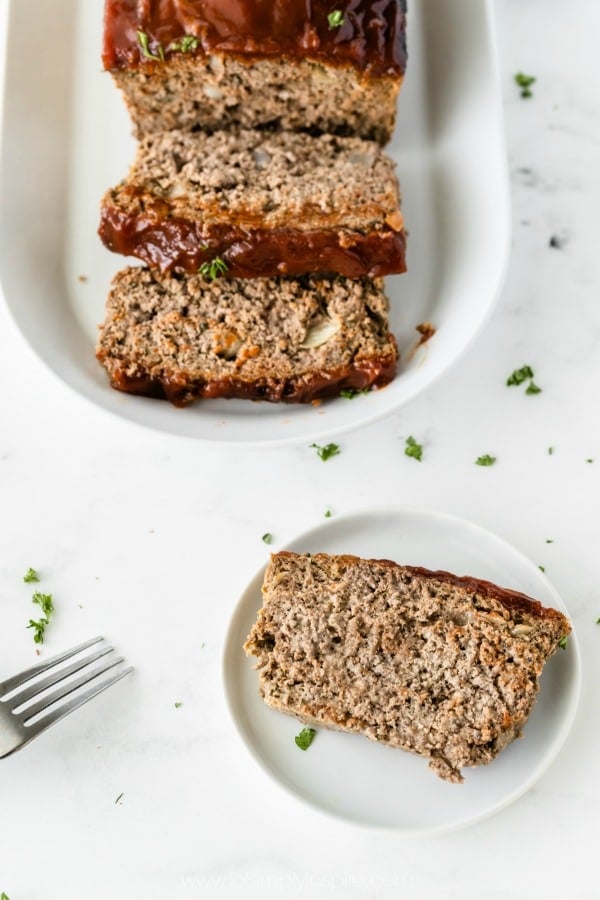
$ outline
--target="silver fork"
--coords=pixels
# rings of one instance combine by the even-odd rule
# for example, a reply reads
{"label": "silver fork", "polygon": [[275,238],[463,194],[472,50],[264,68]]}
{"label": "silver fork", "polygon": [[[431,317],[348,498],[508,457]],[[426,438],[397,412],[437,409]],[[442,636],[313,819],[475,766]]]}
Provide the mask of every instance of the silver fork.
{"label": "silver fork", "polygon": [[[106,673],[123,663],[124,658],[111,656],[114,651],[100,636],[58,655],[0,683],[0,758],[6,757],[26,744],[55,723],[133,671],[131,666],[106,677]],[[59,665],[87,650],[91,651],[68,665]],[[64,703],[66,697],[89,684],[88,688]],[[56,707],[30,724],[32,719],[56,703]],[[31,681],[46,672],[50,673],[46,677],[30,684]],[[55,691],[39,696],[55,685],[59,685]],[[83,673],[78,678],[68,681],[69,677],[79,672]],[[98,666],[92,665],[99,660],[103,662]]]}

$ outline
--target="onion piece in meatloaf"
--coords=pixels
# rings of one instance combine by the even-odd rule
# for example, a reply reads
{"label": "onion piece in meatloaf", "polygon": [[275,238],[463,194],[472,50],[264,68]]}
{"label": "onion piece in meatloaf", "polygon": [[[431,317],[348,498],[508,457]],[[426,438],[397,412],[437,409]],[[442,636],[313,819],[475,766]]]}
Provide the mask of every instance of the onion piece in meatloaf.
{"label": "onion piece in meatloaf", "polygon": [[536,698],[543,666],[572,628],[564,615],[526,596],[481,580],[399,565],[386,560],[366,560],[351,556],[304,555],[282,552],[272,556],[263,585],[264,603],[244,650],[258,660],[260,692],[267,704],[308,724],[363,734],[371,739],[428,757],[432,771],[450,782],[462,782],[461,768],[489,763],[507,743],[519,736]]}
{"label": "onion piece in meatloaf", "polygon": [[303,130],[350,134],[387,141],[394,127],[396,99],[406,67],[406,0],[262,0],[105,0],[103,62],[123,92],[138,135],[177,128],[214,130],[234,127]]}
{"label": "onion piece in meatloaf", "polygon": [[388,330],[388,304],[381,281],[305,277],[301,279],[218,279],[211,281],[198,275],[188,277],[158,276],[143,268],[129,268],[116,275],[108,300],[106,320],[101,329],[96,356],[109,373],[113,387],[131,393],[167,398],[179,406],[200,398],[232,397],[303,403],[340,394],[341,389],[358,390],[383,386],[394,378],[398,356],[395,340]]}
{"label": "onion piece in meatloaf", "polygon": [[192,134],[178,131],[148,136],[140,143],[136,160],[126,180],[104,196],[100,234],[109,250],[137,257],[154,269],[194,274],[218,259],[230,277],[262,277],[316,273],[336,273],[351,277],[378,277],[405,271],[405,237],[394,165],[375,142],[325,135],[315,137],[305,134],[240,131]]}

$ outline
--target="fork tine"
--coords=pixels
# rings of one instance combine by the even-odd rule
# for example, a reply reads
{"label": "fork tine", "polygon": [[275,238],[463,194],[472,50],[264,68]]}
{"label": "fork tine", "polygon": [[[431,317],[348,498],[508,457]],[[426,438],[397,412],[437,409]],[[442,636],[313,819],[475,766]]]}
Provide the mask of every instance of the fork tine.
{"label": "fork tine", "polygon": [[70,658],[76,654],[102,641],[104,637],[100,636],[82,643],[78,646],[53,657],[0,683],[0,698],[16,689],[38,675],[46,671],[55,665]]}
{"label": "fork tine", "polygon": [[78,695],[67,703],[63,704],[54,711],[49,713],[33,725],[26,728],[27,735],[26,743],[57,722],[61,719],[75,710],[122,679],[134,670],[131,666],[108,679],[104,680]]}
{"label": "fork tine", "polygon": [[30,685],[12,696],[8,702],[8,704],[13,712],[26,703],[33,699],[45,690],[100,659],[113,651],[113,647],[108,645],[101,647],[90,655],[88,655],[67,666],[57,669],[45,678]]}
{"label": "fork tine", "polygon": [[68,683],[54,691],[50,694],[29,706],[20,713],[16,714],[16,718],[24,724],[36,715],[48,707],[64,698],[86,684],[124,661],[123,657],[118,657],[117,659],[113,659],[105,665],[86,672],[78,678]]}

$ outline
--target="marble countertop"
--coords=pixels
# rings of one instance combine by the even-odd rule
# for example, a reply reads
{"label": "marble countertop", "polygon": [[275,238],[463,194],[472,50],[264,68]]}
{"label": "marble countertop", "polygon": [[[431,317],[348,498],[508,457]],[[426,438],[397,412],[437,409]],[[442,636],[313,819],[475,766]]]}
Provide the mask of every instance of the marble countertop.
{"label": "marble countertop", "polygon": [[[394,416],[341,439],[342,454],[326,466],[306,447],[257,452],[217,449],[144,431],[99,413],[46,374],[0,307],[0,679],[36,661],[30,633],[23,628],[31,594],[20,578],[29,565],[38,568],[58,601],[46,654],[103,632],[137,665],[135,675],[0,765],[0,888],[13,900],[244,898],[428,898],[598,897],[597,812],[600,805],[598,686],[600,682],[600,569],[598,507],[600,496],[600,418],[595,414],[600,374],[600,271],[595,200],[600,194],[600,109],[598,105],[600,6],[593,0],[561,4],[544,0],[497,0],[497,12],[513,204],[513,242],[507,278],[495,313],[474,345],[444,379]],[[260,535],[272,531],[276,547],[321,521],[325,505],[336,513],[393,503],[444,510],[472,520],[502,536],[543,567],[569,607],[581,643],[584,671],[582,700],[571,736],[550,771],[518,802],[477,827],[440,838],[412,841],[390,833],[372,833],[324,818],[283,793],[257,768],[231,725],[222,694],[222,647],[233,603],[268,554]],[[543,393],[531,398],[504,388],[507,373],[526,362],[533,366]],[[538,77],[531,100],[521,100],[512,76],[521,69]],[[425,458],[420,466],[402,453],[407,432],[424,442]],[[474,457],[489,451],[499,459],[489,470],[473,466]]]}

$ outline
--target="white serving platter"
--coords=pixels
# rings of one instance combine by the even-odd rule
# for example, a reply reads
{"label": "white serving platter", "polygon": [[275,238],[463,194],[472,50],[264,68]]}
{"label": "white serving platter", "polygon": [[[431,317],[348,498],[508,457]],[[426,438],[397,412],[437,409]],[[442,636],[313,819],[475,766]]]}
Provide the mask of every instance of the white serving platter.
{"label": "white serving platter", "polygon": [[[0,171],[0,281],[11,314],[29,345],[54,374],[99,408],[158,431],[219,443],[279,445],[324,439],[392,413],[426,389],[450,367],[478,333],[494,305],[503,276],[509,239],[509,201],[501,104],[491,3],[487,0],[412,0],[409,16],[409,68],[399,107],[398,127],[389,151],[397,162],[409,232],[409,273],[386,282],[392,305],[392,328],[398,339],[403,361],[396,381],[383,390],[353,399],[300,407],[238,401],[206,401],[181,411],[162,401],[126,396],[111,389],[93,351],[111,276],[126,262],[104,249],[96,235],[101,194],[125,175],[135,149],[124,104],[109,75],[101,71],[100,54],[103,0],[9,0],[4,12],[8,17]],[[437,330],[434,337],[415,352],[417,324],[429,321]]]}
{"label": "white serving platter", "polygon": [[[240,735],[255,759],[279,784],[301,800],[327,814],[369,828],[393,829],[408,836],[429,837],[477,823],[514,802],[542,776],[559,752],[573,723],[581,689],[581,664],[579,646],[575,634],[569,635],[566,650],[558,650],[549,661],[541,677],[541,690],[523,732],[524,737],[507,746],[489,766],[463,769],[464,783],[460,785],[445,783],[429,771],[425,759],[375,743],[363,737],[319,729],[313,744],[307,752],[299,751],[293,739],[303,726],[294,718],[269,709],[258,695],[258,674],[242,648],[262,604],[261,591],[264,569],[248,584],[231,621],[224,657],[224,678],[229,707]],[[300,553],[348,553],[368,558],[387,558],[401,563],[478,577],[524,593],[569,615],[562,600],[540,569],[508,543],[473,523],[440,512],[392,508],[366,511],[336,518],[296,538],[285,548]]]}

